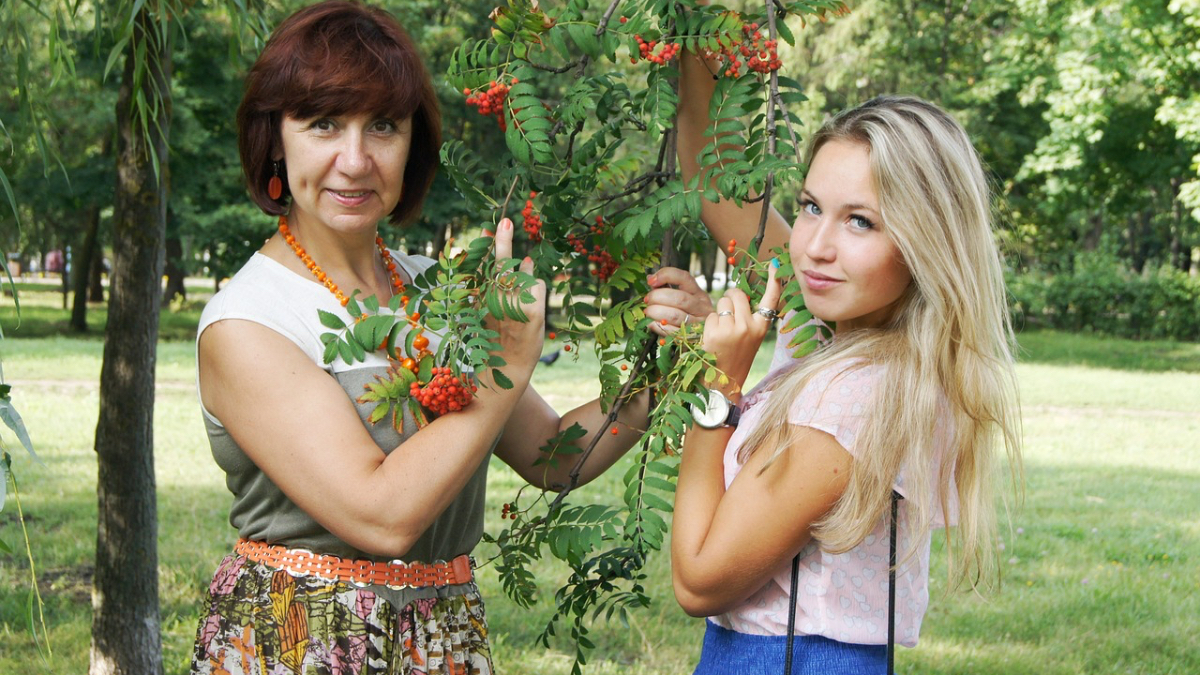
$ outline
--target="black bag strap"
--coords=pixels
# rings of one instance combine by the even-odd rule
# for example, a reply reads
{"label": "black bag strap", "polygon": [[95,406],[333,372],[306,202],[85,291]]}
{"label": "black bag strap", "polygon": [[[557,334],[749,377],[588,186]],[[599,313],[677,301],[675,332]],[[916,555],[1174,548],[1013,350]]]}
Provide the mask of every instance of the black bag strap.
{"label": "black bag strap", "polygon": [[791,675],[792,671],[793,648],[795,628],[796,610],[797,599],[798,571],[800,555],[799,553],[793,558],[791,569],[791,578],[788,622],[787,631],[787,642],[785,654],[784,675]]}
{"label": "black bag strap", "polygon": [[902,497],[894,489],[892,493],[890,515],[889,571],[888,614],[889,612],[887,654],[887,675],[894,675],[895,625],[895,579],[897,563],[897,531],[898,509],[899,501]]}
{"label": "black bag strap", "polygon": [[[901,495],[893,489],[891,499],[889,525],[889,575],[888,610],[887,675],[894,675],[895,615],[895,572],[897,564],[897,531],[898,505]],[[798,574],[800,557],[799,552],[792,561],[788,624],[787,629],[787,642],[783,675],[792,675],[792,667],[797,597]]]}

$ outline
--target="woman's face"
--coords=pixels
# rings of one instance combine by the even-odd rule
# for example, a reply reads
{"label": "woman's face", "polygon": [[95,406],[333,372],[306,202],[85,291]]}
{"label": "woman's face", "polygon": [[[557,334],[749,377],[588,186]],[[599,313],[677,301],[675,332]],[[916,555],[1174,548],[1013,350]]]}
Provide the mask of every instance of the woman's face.
{"label": "woman's face", "polygon": [[285,116],[282,125],[283,159],[286,163],[292,205],[289,217],[296,224],[319,223],[336,231],[350,233],[368,229],[373,232],[379,221],[387,217],[399,202],[402,192],[404,171],[411,143],[412,119],[394,120],[363,112],[345,115],[300,119]]}
{"label": "woman's face", "polygon": [[868,147],[860,143],[831,140],[823,145],[812,160],[802,193],[801,212],[793,227],[789,248],[793,266],[799,278],[807,309],[822,320],[836,322],[838,331],[877,326],[888,318],[891,310],[911,283],[912,278],[897,248],[884,232],[878,197],[872,185]]}

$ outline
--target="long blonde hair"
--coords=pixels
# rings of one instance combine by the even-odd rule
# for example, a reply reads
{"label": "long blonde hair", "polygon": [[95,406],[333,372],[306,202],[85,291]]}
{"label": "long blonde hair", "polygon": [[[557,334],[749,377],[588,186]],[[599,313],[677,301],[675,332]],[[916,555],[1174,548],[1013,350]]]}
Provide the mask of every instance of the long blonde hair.
{"label": "long blonde hair", "polygon": [[[963,127],[938,107],[914,97],[879,97],[830,119],[811,139],[808,163],[823,145],[834,140],[862,143],[868,149],[871,173],[886,233],[898,248],[914,280],[885,325],[842,334],[773,383],[762,421],[747,439],[743,458],[764,447],[772,450],[767,466],[790,446],[796,429],[787,423],[789,408],[814,374],[828,368],[882,366],[864,427],[858,434],[848,488],[832,510],[814,526],[813,534],[825,549],[838,553],[855,547],[878,526],[888,507],[893,483],[903,466],[909,526],[919,533],[932,525],[935,512],[950,518],[950,490],[954,490],[959,504],[958,527],[946,538],[952,587],[965,580],[973,587],[994,577],[996,534],[994,475],[1000,438],[1007,450],[1015,484],[1020,485],[1021,461],[1017,392],[1013,361],[1015,341],[1007,308],[1001,258],[991,230],[991,196],[981,162]],[[913,554],[922,537],[913,537],[905,556]]]}

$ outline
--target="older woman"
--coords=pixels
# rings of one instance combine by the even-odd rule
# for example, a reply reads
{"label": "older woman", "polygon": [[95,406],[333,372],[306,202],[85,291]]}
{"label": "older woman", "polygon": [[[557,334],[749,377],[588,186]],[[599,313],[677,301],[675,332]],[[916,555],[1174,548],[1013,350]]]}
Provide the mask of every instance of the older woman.
{"label": "older woman", "polygon": [[[474,401],[463,411],[441,416],[418,430],[410,418],[400,426],[369,423],[370,408],[356,402],[364,384],[389,366],[385,353],[369,354],[362,364],[324,363],[318,309],[354,321],[341,300],[355,290],[388,301],[434,261],[386,249],[376,232],[379,220],[403,221],[417,214],[436,168],[440,118],[430,79],[410,39],[393,17],[377,9],[339,0],[304,8],[280,24],[252,69],[238,115],[241,156],[250,194],[263,211],[280,217],[280,232],[271,237],[205,309],[198,334],[199,390],[211,449],[233,495],[230,519],[241,540],[216,571],[193,653],[192,673],[491,673],[492,667],[484,613],[467,556],[481,537],[488,459],[493,453],[538,487],[564,484],[568,467],[533,466],[542,444],[575,422],[597,431],[605,418],[595,400],[561,417],[528,385],[542,347],[544,284],[523,308],[530,321],[496,321],[512,389],[480,386]],[[631,446],[645,421],[646,401],[638,398],[623,410],[616,435],[605,434],[583,470],[584,482],[598,475]],[[503,218],[494,237],[497,257],[510,257],[514,225]]]}

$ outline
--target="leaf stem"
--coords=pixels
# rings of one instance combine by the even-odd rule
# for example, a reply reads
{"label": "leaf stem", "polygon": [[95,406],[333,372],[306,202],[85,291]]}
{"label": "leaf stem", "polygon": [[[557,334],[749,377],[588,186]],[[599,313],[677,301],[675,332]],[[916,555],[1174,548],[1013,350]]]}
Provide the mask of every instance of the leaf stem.
{"label": "leaf stem", "polygon": [[501,206],[500,213],[500,219],[505,218],[508,205],[519,180],[520,175],[515,175],[511,184],[505,198]]}
{"label": "leaf stem", "polygon": [[[45,642],[46,655],[52,657],[53,653],[49,640],[48,631],[45,622],[43,609],[44,603],[40,594],[30,540],[25,521],[16,476],[11,470],[11,464],[9,464],[7,473],[12,479],[14,500],[17,506],[18,519],[21,525],[26,551],[26,555],[30,565],[30,575],[32,587],[32,592],[35,598],[38,611],[38,618],[41,625],[43,638]],[[34,639],[40,650],[41,643],[34,634]],[[4,460],[9,459],[6,452]],[[30,619],[32,628],[32,615]]]}
{"label": "leaf stem", "polygon": [[[770,76],[770,91],[766,113],[767,139],[767,157],[774,157],[776,147],[777,133],[775,126],[776,103],[779,97],[778,84],[778,70],[772,70]],[[753,242],[754,251],[759,251],[765,235],[766,224],[771,208],[771,198],[775,175],[774,171],[770,171],[767,175],[757,232]],[[765,0],[765,8],[769,31],[769,36],[772,41],[777,41],[778,37],[775,10],[776,5],[775,0]]]}
{"label": "leaf stem", "polygon": [[630,375],[615,400],[609,412],[604,425],[595,433],[569,473],[567,485],[563,487],[549,505],[547,509],[547,513],[553,513],[571,491],[577,488],[582,467],[601,439],[615,421],[622,407],[631,397],[632,388],[640,373],[649,360],[654,348],[656,339],[653,335],[648,335],[643,344],[637,360],[631,370]]}

